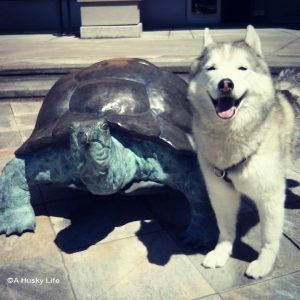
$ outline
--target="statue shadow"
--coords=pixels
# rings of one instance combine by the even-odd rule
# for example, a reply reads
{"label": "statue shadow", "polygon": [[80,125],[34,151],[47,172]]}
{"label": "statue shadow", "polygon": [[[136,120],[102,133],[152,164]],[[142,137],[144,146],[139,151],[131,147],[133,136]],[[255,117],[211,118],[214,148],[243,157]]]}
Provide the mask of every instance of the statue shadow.
{"label": "statue shadow", "polygon": [[[84,191],[65,189],[62,196],[56,197],[62,193],[60,189],[53,188],[51,194],[47,190],[42,193],[47,196],[45,204],[56,234],[55,242],[60,249],[68,254],[82,251],[100,242],[105,242],[135,236],[143,243],[147,250],[147,257],[149,262],[161,266],[167,264],[172,256],[178,254],[190,255],[197,254],[206,254],[210,249],[203,247],[194,248],[193,245],[186,245],[179,236],[186,228],[190,219],[190,212],[188,200],[181,194],[175,191],[170,191],[153,195],[125,196],[127,195],[96,196]],[[249,245],[257,244],[260,239],[260,233],[257,227],[259,222],[258,213],[254,208],[239,214],[237,226],[237,237],[234,247],[233,257],[239,260],[249,262],[257,258],[258,254],[256,250]],[[299,208],[295,201],[289,201],[285,208]],[[245,235],[247,242],[243,242]],[[287,198],[292,198],[290,193]]]}
{"label": "statue shadow", "polygon": [[[72,253],[82,251],[102,241],[109,241],[136,235],[140,228],[140,221],[153,221],[153,214],[147,208],[145,204],[145,196],[129,196],[118,194],[107,196],[97,196],[85,191],[47,187],[41,187],[41,190],[45,189],[42,193],[45,199],[46,213],[50,217],[56,236],[55,242],[60,249],[67,253]],[[140,234],[158,231],[161,227],[156,223],[151,223],[151,226],[141,230]],[[162,194],[156,196],[158,200],[164,195]]]}

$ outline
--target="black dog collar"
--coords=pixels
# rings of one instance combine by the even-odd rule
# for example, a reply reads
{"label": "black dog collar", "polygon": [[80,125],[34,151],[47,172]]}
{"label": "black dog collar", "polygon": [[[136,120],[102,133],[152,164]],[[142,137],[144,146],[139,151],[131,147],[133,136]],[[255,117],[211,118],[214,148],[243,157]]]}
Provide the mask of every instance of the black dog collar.
{"label": "black dog collar", "polygon": [[252,156],[252,154],[246,158],[244,158],[239,162],[225,169],[220,169],[214,166],[214,174],[219,178],[221,178],[225,180],[226,182],[231,183],[232,183],[232,180],[228,178],[228,172],[233,171],[239,167]]}

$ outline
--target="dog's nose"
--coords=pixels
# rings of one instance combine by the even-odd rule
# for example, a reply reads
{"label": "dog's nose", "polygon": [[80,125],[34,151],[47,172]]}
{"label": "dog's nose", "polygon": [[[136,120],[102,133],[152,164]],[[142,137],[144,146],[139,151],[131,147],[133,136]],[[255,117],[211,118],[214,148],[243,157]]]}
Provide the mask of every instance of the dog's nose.
{"label": "dog's nose", "polygon": [[234,87],[234,84],[231,79],[227,78],[226,79],[222,79],[219,83],[218,85],[218,89],[222,92],[228,93],[232,91]]}

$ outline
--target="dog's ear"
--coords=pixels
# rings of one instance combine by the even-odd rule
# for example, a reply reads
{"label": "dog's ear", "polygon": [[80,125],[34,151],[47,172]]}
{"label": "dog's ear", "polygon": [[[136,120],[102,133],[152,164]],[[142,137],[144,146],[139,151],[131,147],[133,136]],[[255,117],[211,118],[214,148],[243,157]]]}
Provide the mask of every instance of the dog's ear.
{"label": "dog's ear", "polygon": [[204,31],[203,42],[204,48],[209,46],[209,45],[214,43],[214,42],[210,34],[210,32],[208,28],[205,28]]}
{"label": "dog's ear", "polygon": [[252,48],[261,56],[263,55],[262,52],[260,39],[257,33],[252,25],[248,25],[245,40],[245,42]]}

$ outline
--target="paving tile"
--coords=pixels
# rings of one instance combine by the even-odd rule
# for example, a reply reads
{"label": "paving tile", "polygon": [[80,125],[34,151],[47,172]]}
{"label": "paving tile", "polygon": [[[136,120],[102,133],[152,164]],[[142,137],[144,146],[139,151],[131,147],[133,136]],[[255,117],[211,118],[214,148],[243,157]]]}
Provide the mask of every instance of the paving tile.
{"label": "paving tile", "polygon": [[34,127],[36,122],[37,114],[29,114],[25,115],[20,115],[15,117],[16,122],[18,127],[20,131],[29,130],[31,130],[32,131]]}
{"label": "paving tile", "polygon": [[300,217],[299,219],[300,213],[300,204],[299,197],[297,197],[298,199],[297,198],[298,201],[289,202],[286,204],[285,215],[284,233],[297,245],[300,250]]}
{"label": "paving tile", "polygon": [[[68,276],[60,258],[58,259],[52,256],[37,257],[24,260],[14,264],[0,266],[0,298],[4,300],[30,300],[34,299],[53,300],[68,300],[75,299],[70,284],[68,280]],[[11,280],[14,283],[7,283]]]}
{"label": "paving tile", "polygon": [[20,40],[18,41],[27,40],[32,40],[36,42],[42,42],[49,41],[53,39],[57,39],[57,36],[52,34],[17,34],[15,35],[1,35],[0,37],[0,41],[3,42],[13,41]]}
{"label": "paving tile", "polygon": [[287,56],[295,56],[295,57],[299,56],[299,52],[295,52],[299,47],[300,43],[296,43],[296,46],[294,42],[292,41],[296,40],[292,37],[287,37],[283,38],[273,39],[268,40],[267,37],[262,43],[262,49],[265,55],[271,55],[282,56],[280,55]]}
{"label": "paving tile", "polygon": [[2,114],[0,110],[1,119],[0,120],[0,135],[3,132],[7,132],[16,131],[18,130],[16,122],[12,113],[7,115]]}
{"label": "paving tile", "polygon": [[[244,36],[246,31],[241,29],[237,30],[236,29],[228,30],[223,31],[219,30],[210,29],[210,32],[212,36],[218,40],[222,39],[233,40],[239,39],[243,37]],[[203,38],[204,30],[191,30],[192,33],[195,39],[201,39]]]}
{"label": "paving tile", "polygon": [[[212,29],[210,28],[211,35],[218,37],[220,37],[230,39],[241,39],[245,37],[246,31],[246,25],[244,28],[230,29]],[[256,28],[257,33],[258,33],[261,38],[269,37],[279,37],[283,38],[288,37],[293,37],[297,34],[292,34],[288,33],[288,34],[280,29],[276,29],[270,28],[262,29]],[[203,37],[203,33],[205,31],[202,29],[198,29],[196,30],[192,30],[193,35],[197,38]],[[295,31],[298,32],[299,34],[299,31]]]}
{"label": "paving tile", "polygon": [[116,195],[109,197],[94,196],[87,192],[84,193],[79,191],[79,195],[75,195],[73,199],[64,200],[52,202],[46,202],[46,206],[55,232],[57,234],[56,241],[57,245],[65,252],[73,252],[79,249],[86,249],[93,245],[132,236],[145,234],[151,232],[159,231],[162,229],[157,222],[150,222],[154,218],[150,211],[145,207],[145,202],[142,196],[127,196]]}
{"label": "paving tile", "polygon": [[196,300],[201,300],[199,299],[204,300],[223,300],[220,296],[219,294],[216,294],[208,296],[195,299]]}
{"label": "paving tile", "polygon": [[289,29],[281,28],[283,29],[279,29],[284,33],[287,33],[291,35],[298,36],[300,36],[300,30]]}
{"label": "paving tile", "polygon": [[21,130],[20,133],[23,143],[24,142],[31,136],[33,129],[24,129],[26,130]]}
{"label": "paving tile", "polygon": [[[275,53],[280,55],[281,51],[275,52],[283,47],[282,54],[286,55],[290,53],[290,51],[286,54],[284,46],[287,45],[297,38],[293,35],[289,35],[275,31],[270,30],[268,31],[259,31],[258,29],[258,33],[262,41],[262,48],[265,55]],[[223,42],[244,39],[246,31],[244,30],[238,30],[232,29],[234,30],[211,30],[211,34],[213,38],[216,42]],[[203,30],[192,30],[192,33],[196,39],[203,39]],[[298,55],[296,49],[296,45],[292,51],[296,56]],[[289,45],[286,49],[290,49]]]}
{"label": "paving tile", "polygon": [[277,300],[295,300],[299,299],[300,291],[300,272],[298,272],[293,274],[277,278],[260,283],[238,289],[221,294],[222,299],[227,300],[244,300],[249,299],[264,300],[268,299]]}
{"label": "paving tile", "polygon": [[193,39],[194,37],[191,31],[189,30],[171,30],[170,32],[169,39],[180,39],[178,40],[185,39]]}
{"label": "paving tile", "polygon": [[299,56],[300,41],[300,37],[299,37],[291,43],[286,47],[285,47],[280,50],[276,52],[276,55],[281,56],[281,55],[294,56],[296,57]]}
{"label": "paving tile", "polygon": [[22,143],[21,136],[19,132],[17,131],[10,131],[6,132],[1,132],[0,137],[0,149],[11,148],[20,146]]}
{"label": "paving tile", "polygon": [[161,30],[163,31],[143,31],[142,34],[141,38],[147,40],[164,40],[169,38],[170,33],[171,32],[167,30],[165,31]]}
{"label": "paving tile", "polygon": [[23,233],[21,236],[16,235],[12,235],[8,237],[2,234],[0,237],[0,254],[1,258],[0,265],[20,262],[26,259],[35,257],[52,256],[59,256],[60,254],[59,250],[54,242],[55,236],[50,222],[49,217],[45,216],[45,209],[41,206],[36,206],[35,211],[37,216],[36,219],[36,227],[34,233],[30,232]]}
{"label": "paving tile", "polygon": [[5,149],[0,149],[0,174],[1,176],[2,171],[5,166],[14,156],[15,148],[3,148]]}
{"label": "paving tile", "polygon": [[[0,63],[3,68],[19,68],[38,67],[40,68],[48,66],[71,67],[80,67],[106,58],[122,56],[135,57],[142,57],[150,60],[165,56],[163,63],[167,63],[174,58],[173,55],[189,56],[191,55],[196,56],[199,52],[199,41],[191,38],[182,43],[182,40],[159,39],[148,40],[143,38],[137,39],[129,39],[112,40],[103,39],[86,41],[88,40],[58,38],[54,38],[49,42],[35,41],[33,37],[24,39],[16,37],[16,38],[7,40],[4,44],[2,59],[0,57]],[[293,38],[297,36],[286,32],[283,32],[281,28],[269,29],[258,29],[258,33],[261,35],[264,45],[268,45],[268,40],[277,40],[279,42],[286,37]],[[222,36],[227,39],[233,36],[240,38],[245,35],[245,28],[239,29],[226,30],[228,29],[212,30],[214,36]],[[293,65],[299,63],[298,59],[293,59]],[[284,64],[286,57],[280,59],[280,63]],[[101,56],[100,58],[97,49],[101,49]],[[66,47],[73,51],[65,51]]]}
{"label": "paving tile", "polygon": [[[201,264],[204,258],[204,254],[200,253],[190,253],[189,258],[194,265],[217,292],[223,292],[227,290],[245,285],[253,284],[262,281],[248,278],[244,276],[248,263],[257,258],[260,245],[260,225],[259,227],[257,212],[240,214],[240,218],[237,226],[239,239],[237,241],[234,247],[233,255],[226,264],[225,267],[216,269],[205,269]],[[273,271],[262,280],[269,279],[292,273],[299,270],[300,266],[300,251],[293,243],[283,236],[281,242],[280,251]]]}
{"label": "paving tile", "polygon": [[17,128],[16,123],[14,119],[13,113],[9,102],[0,103],[0,133],[4,132],[13,131],[17,131]]}
{"label": "paving tile", "polygon": [[15,148],[2,148],[4,149],[0,149],[0,160],[8,160],[14,157]]}
{"label": "paving tile", "polygon": [[166,233],[162,232],[145,235],[143,237],[143,244],[135,237],[120,240],[91,247],[89,250],[72,254],[63,254],[64,259],[77,299],[83,299],[167,299],[194,299],[198,297],[214,294],[214,291],[184,255],[175,255],[179,250]]}
{"label": "paving tile", "polygon": [[42,105],[42,101],[34,101],[30,102],[24,101],[22,102],[11,102],[11,106],[14,114],[17,118],[17,116],[37,114],[40,109],[41,105]]}
{"label": "paving tile", "polygon": [[12,114],[12,109],[9,102],[5,101],[2,102],[1,100],[0,105],[0,112],[1,118],[4,116]]}

